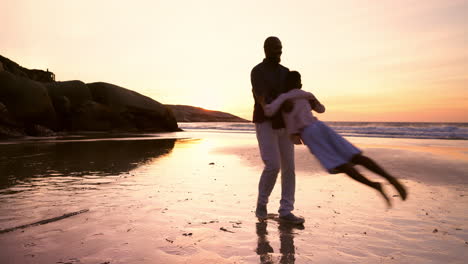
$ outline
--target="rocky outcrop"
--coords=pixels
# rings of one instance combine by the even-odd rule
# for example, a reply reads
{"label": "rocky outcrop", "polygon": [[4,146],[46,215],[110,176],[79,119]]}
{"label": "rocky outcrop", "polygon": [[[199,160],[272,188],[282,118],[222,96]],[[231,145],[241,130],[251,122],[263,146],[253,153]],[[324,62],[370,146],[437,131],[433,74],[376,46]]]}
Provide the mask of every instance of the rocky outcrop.
{"label": "rocky outcrop", "polygon": [[55,76],[52,72],[35,69],[31,69],[31,70],[23,67],[16,63],[0,55],[0,72],[2,69],[11,73],[17,76],[25,77],[25,78],[41,82],[52,82],[55,80]]}
{"label": "rocky outcrop", "polygon": [[77,80],[72,81],[54,82],[45,84],[48,90],[49,95],[54,102],[60,98],[66,97],[69,102],[71,107],[76,107],[80,105],[85,102],[93,99],[90,89],[86,84]]}
{"label": "rocky outcrop", "polygon": [[49,136],[58,131],[99,131],[136,132],[140,131],[151,132],[179,131],[176,119],[170,109],[157,101],[133,91],[112,84],[101,82],[86,84],[77,80],[73,81],[57,82],[53,81],[53,73],[36,70],[28,70],[5,58],[0,55],[0,138],[28,135],[35,136]]}
{"label": "rocky outcrop", "polygon": [[239,117],[228,113],[217,111],[209,110],[197,107],[190,106],[184,105],[166,105],[171,109],[175,116],[178,122],[250,122],[247,120]]}
{"label": "rocky outcrop", "polygon": [[18,124],[22,124],[26,127],[30,124],[39,124],[50,128],[55,129],[57,125],[56,115],[54,107],[50,98],[46,87],[42,83],[25,78],[26,77],[17,76],[7,71],[0,71],[0,100],[5,106],[11,118],[18,121]]}
{"label": "rocky outcrop", "polygon": [[177,122],[171,111],[164,105],[148,97],[142,95],[130,90],[108,83],[99,82],[87,84],[95,101],[100,105],[105,107],[110,115],[108,119],[113,123],[111,125],[132,130],[135,129],[141,131],[173,131],[178,130]]}

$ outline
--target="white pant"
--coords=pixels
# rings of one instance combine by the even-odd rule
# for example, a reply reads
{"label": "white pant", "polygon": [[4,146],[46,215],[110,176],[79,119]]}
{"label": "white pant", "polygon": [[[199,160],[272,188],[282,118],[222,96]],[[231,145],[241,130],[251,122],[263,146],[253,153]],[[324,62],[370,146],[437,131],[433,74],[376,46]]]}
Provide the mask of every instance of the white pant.
{"label": "white pant", "polygon": [[261,156],[265,166],[260,178],[259,187],[259,191],[257,203],[261,205],[265,205],[268,203],[268,199],[275,185],[278,174],[281,168],[281,184],[282,192],[279,211],[280,217],[288,214],[294,209],[295,193],[295,178],[294,155],[294,145],[289,138],[286,129],[273,129],[270,121],[266,121],[264,122],[255,124],[257,138]]}

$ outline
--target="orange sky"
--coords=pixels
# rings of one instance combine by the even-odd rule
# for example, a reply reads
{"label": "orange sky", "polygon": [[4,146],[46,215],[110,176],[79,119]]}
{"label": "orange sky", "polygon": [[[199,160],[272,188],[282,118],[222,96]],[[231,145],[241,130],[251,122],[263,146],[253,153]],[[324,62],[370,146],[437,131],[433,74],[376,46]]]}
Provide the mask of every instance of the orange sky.
{"label": "orange sky", "polygon": [[251,68],[263,59],[262,41],[269,35],[279,36],[283,43],[282,65],[302,73],[304,89],[313,92],[327,106],[327,111],[320,119],[328,121],[395,121],[468,122],[468,0],[398,0],[273,1],[235,1],[205,0],[140,1],[92,0],[69,1],[57,0],[16,0],[0,2],[0,54],[9,58],[28,68],[51,69],[59,80],[78,79],[86,82],[105,81],[134,90],[163,103],[191,105],[228,112],[250,119],[253,102],[249,77]]}

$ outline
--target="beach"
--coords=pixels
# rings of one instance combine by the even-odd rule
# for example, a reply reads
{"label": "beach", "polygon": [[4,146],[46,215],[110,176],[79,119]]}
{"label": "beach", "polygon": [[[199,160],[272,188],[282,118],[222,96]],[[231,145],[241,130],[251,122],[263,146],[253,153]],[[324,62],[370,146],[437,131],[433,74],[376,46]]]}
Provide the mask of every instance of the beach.
{"label": "beach", "polygon": [[[268,208],[271,218],[260,224],[254,215],[259,177],[263,167],[254,133],[247,131],[188,130],[184,132],[99,137],[94,135],[58,138],[26,139],[1,143],[0,229],[5,230],[72,213],[79,213],[62,219],[0,233],[0,263],[88,263],[98,264],[137,263],[419,263],[466,263],[468,250],[468,140],[346,137],[400,180],[409,192],[407,201],[402,201],[389,184],[384,185],[394,204],[390,210],[377,192],[341,174],[328,174],[304,146],[296,146],[296,200],[294,213],[306,218],[304,226],[287,225],[277,221],[281,185],[279,178],[271,196]],[[367,177],[382,182],[386,181],[363,168],[359,168]]]}

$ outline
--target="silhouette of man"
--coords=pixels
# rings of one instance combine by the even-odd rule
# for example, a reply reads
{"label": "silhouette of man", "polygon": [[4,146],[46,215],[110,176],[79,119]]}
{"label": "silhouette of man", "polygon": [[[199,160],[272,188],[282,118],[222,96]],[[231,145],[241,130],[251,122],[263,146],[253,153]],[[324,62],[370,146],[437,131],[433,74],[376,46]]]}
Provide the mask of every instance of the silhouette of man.
{"label": "silhouette of man", "polygon": [[281,168],[281,188],[282,186],[279,214],[279,218],[283,221],[297,224],[301,224],[305,221],[302,217],[298,217],[290,212],[294,210],[295,191],[294,145],[287,134],[280,111],[270,119],[264,115],[263,105],[270,103],[280,94],[285,92],[286,87],[285,82],[289,69],[280,64],[282,52],[282,44],[278,37],[268,37],[264,43],[265,59],[251,70],[251,76],[252,90],[255,103],[254,105],[253,120],[255,124],[256,134],[261,156],[265,165],[259,181],[258,194],[256,213],[257,218],[261,221],[267,219],[267,204],[271,193],[275,185],[278,174]]}

